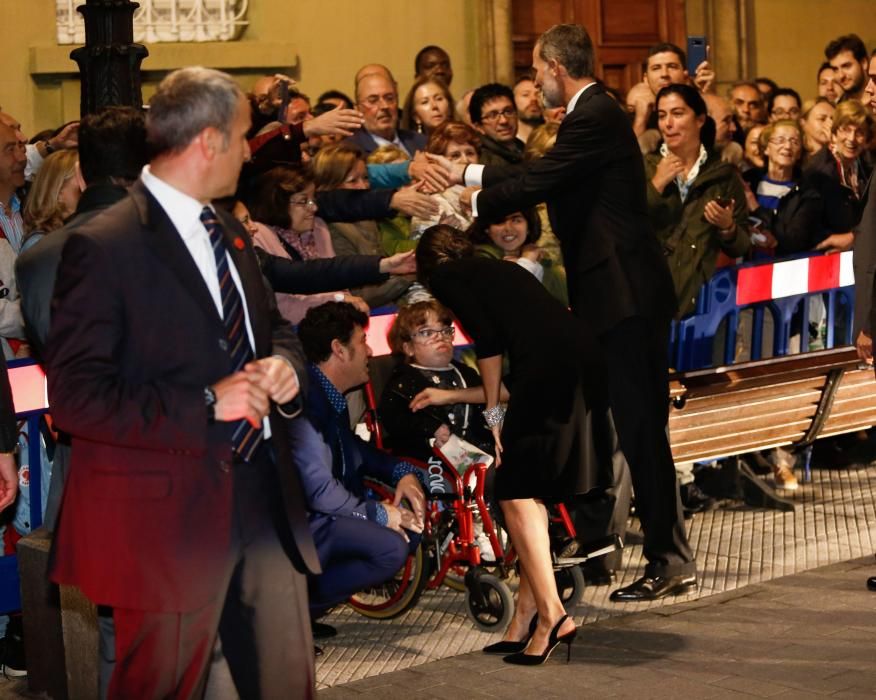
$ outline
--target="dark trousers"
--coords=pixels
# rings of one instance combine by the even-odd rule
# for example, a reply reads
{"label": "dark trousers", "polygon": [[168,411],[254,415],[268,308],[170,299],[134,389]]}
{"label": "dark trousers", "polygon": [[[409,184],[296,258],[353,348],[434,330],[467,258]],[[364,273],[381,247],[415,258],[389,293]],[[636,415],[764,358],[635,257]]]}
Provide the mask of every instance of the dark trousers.
{"label": "dark trousers", "polygon": [[217,634],[240,698],[311,698],[314,693],[314,674],[305,577],[296,571],[277,536],[269,477],[274,468],[269,449],[265,446],[250,464],[235,463],[232,538],[225,575],[216,588],[222,593],[199,610],[183,613],[114,609],[116,663],[109,690],[109,698],[201,698]]}
{"label": "dark trousers", "polygon": [[309,575],[308,580],[310,599],[310,608],[313,619],[317,619],[332,607],[344,601],[357,591],[386,582],[403,566],[406,559],[419,543],[419,537],[409,532],[410,544],[396,531],[373,522],[352,516],[321,516],[311,521],[311,528],[323,573],[317,576]]}
{"label": "dark trousers", "polygon": [[687,539],[679,491],[667,433],[668,411],[668,323],[659,323],[643,317],[631,317],[599,336],[608,372],[610,403],[619,443],[629,467],[636,500],[636,506],[644,536],[644,554],[647,560],[646,575],[670,576],[695,572],[695,562]]}
{"label": "dark trousers", "polygon": [[[578,541],[584,545],[611,535],[617,535],[624,543],[632,496],[632,483],[629,469],[623,452],[620,448],[613,419],[609,425],[612,433],[612,468],[610,485],[598,496],[576,506],[574,510],[574,521]],[[622,557],[622,549],[602,557],[605,567],[612,570],[620,568]]]}

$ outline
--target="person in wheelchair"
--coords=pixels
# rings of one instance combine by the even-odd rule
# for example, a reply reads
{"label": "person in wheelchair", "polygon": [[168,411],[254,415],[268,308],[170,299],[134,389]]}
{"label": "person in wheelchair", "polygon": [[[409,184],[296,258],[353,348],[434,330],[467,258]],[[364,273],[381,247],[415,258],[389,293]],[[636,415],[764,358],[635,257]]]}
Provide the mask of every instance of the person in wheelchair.
{"label": "person in wheelchair", "polygon": [[[304,417],[289,421],[290,446],[306,498],[312,532],[323,573],[309,578],[310,614],[314,621],[355,592],[387,582],[400,568],[419,544],[425,516],[425,495],[415,466],[371,446],[353,433],[344,393],[368,381],[371,351],[364,337],[368,316],[346,302],[329,302],[309,309],[297,330],[309,363]],[[364,479],[372,478],[395,488],[394,502],[382,502],[369,495]],[[316,637],[332,636],[335,632],[328,625],[314,625]]]}
{"label": "person in wheelchair", "polygon": [[[474,369],[453,359],[453,340],[455,332],[452,315],[448,309],[434,299],[415,303],[401,308],[389,332],[389,344],[394,354],[405,359],[396,365],[381,395],[378,410],[381,422],[386,431],[386,445],[395,452],[427,461],[432,454],[431,441],[440,449],[453,434],[489,454],[494,451],[494,441],[483,417],[484,395],[479,374]],[[506,390],[503,400],[508,399]]]}

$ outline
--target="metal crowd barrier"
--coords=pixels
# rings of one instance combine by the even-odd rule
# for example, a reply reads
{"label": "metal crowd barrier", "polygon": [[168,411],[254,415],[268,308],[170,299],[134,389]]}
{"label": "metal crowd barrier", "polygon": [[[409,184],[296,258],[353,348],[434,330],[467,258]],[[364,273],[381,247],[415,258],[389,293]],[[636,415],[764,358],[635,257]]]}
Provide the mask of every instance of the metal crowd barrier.
{"label": "metal crowd barrier", "polygon": [[[40,436],[40,422],[48,407],[45,377],[41,367],[34,361],[29,359],[8,361],[8,371],[16,415],[17,419],[26,422],[28,439],[28,468],[30,497],[29,501],[31,530],[35,530],[41,526],[43,521],[42,504],[42,484]],[[0,614],[21,610],[21,595],[17,556],[12,554],[0,557]],[[11,518],[5,527],[12,527]]]}
{"label": "metal crowd barrier", "polygon": [[[699,293],[695,313],[673,324],[670,347],[671,366],[679,372],[712,366],[716,355],[715,346],[723,330],[723,346],[719,364],[732,364],[735,356],[740,314],[750,309],[753,315],[750,343],[751,360],[761,359],[765,313],[772,315],[774,331],[772,347],[774,356],[787,355],[793,328],[807,329],[810,305],[814,297],[825,297],[827,329],[825,347],[830,348],[852,342],[851,320],[854,301],[852,252],[830,255],[806,255],[776,262],[750,263],[719,270]],[[28,456],[30,487],[30,522],[33,531],[42,524],[41,499],[41,477],[40,420],[48,410],[45,377],[40,366],[32,360],[11,360],[8,365],[17,419],[26,421],[28,428]],[[20,610],[21,602],[17,556],[0,556],[0,613]],[[386,336],[397,312],[392,306],[373,310],[366,336],[375,356],[390,354]],[[467,347],[472,341],[458,325],[454,345]]]}
{"label": "metal crowd barrier", "polygon": [[[747,338],[751,361],[761,359],[765,325],[765,314],[769,313],[773,322],[772,356],[788,355],[791,335],[803,328],[802,351],[806,349],[811,305],[816,298],[824,300],[826,329],[824,348],[831,348],[852,343],[852,323],[854,300],[854,276],[852,266],[852,251],[836,254],[809,254],[774,262],[755,262],[721,269],[700,289],[695,312],[673,324],[670,347],[670,364],[676,371],[688,371],[712,366],[733,364],[736,352],[741,312],[752,310],[751,334]],[[723,340],[723,348],[714,347]]]}

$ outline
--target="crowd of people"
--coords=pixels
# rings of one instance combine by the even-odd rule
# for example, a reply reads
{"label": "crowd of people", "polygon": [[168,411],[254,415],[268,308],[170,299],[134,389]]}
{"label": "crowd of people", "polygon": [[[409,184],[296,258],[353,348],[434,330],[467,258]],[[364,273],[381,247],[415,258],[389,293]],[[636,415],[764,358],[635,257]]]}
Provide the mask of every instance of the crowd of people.
{"label": "crowd of people", "polygon": [[[103,697],[197,697],[225,663],[241,697],[305,697],[313,693],[313,639],[337,634],[319,618],[357,591],[389,580],[420,543],[427,513],[423,471],[414,465],[455,436],[496,457],[489,488],[520,559],[518,605],[502,640],[484,649],[516,664],[538,664],[577,633],[557,594],[548,548],[545,503],[590,494],[574,513],[583,533],[624,535],[632,491],[644,535],[645,574],[610,596],[614,602],[652,600],[697,589],[695,557],[687,541],[684,518],[714,505],[688,470],[674,466],[666,433],[669,322],[693,312],[700,290],[718,268],[747,260],[874,246],[872,187],[876,104],[876,61],[854,33],[831,41],[813,67],[812,91],[804,96],[763,76],[733,83],[723,96],[708,60],[689,73],[684,50],[667,42],[649,49],[640,81],[624,95],[596,80],[592,42],[583,27],[559,24],[538,38],[531,72],[510,85],[489,82],[454,98],[451,56],[429,45],[414,57],[415,81],[404,100],[389,67],[369,63],[355,73],[352,94],[330,88],[313,101],[286,75],[264,75],[247,92],[224,73],[196,67],[174,71],[162,81],[147,111],[114,106],[29,138],[16,118],[0,110],[0,328],[4,357],[35,357],[47,370],[52,421],[47,432],[45,523],[54,533],[51,578],[76,585],[99,606]],[[371,354],[365,335],[369,310],[391,304],[400,309],[389,340],[397,361],[379,403],[392,453],[378,450],[356,433]],[[15,425],[6,386],[0,386],[0,509],[19,510]],[[862,358],[872,359],[869,309],[876,255],[856,255],[856,342]],[[21,617],[12,615],[0,647],[0,663],[9,675],[25,674]],[[777,488],[798,488],[787,452],[767,455]],[[611,584],[620,559],[613,556],[585,565],[590,583]],[[453,348],[456,319],[475,342],[467,365]],[[370,477],[394,488],[394,500],[380,501],[365,485]],[[7,517],[7,552],[29,528]],[[818,340],[803,328],[801,350]]]}

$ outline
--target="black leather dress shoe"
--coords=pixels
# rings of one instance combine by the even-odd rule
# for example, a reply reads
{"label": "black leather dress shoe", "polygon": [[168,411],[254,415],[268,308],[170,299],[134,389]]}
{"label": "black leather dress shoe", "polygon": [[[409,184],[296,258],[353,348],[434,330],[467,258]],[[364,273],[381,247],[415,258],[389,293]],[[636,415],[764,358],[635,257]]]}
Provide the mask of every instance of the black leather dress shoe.
{"label": "black leather dress shoe", "polygon": [[635,602],[656,600],[670,595],[675,596],[685,594],[697,589],[697,580],[694,574],[673,576],[644,576],[628,586],[613,591],[610,596],[610,600],[614,602]]}
{"label": "black leather dress shoe", "polygon": [[874,576],[867,579],[867,586],[868,590],[872,591],[876,591],[876,576]]}

